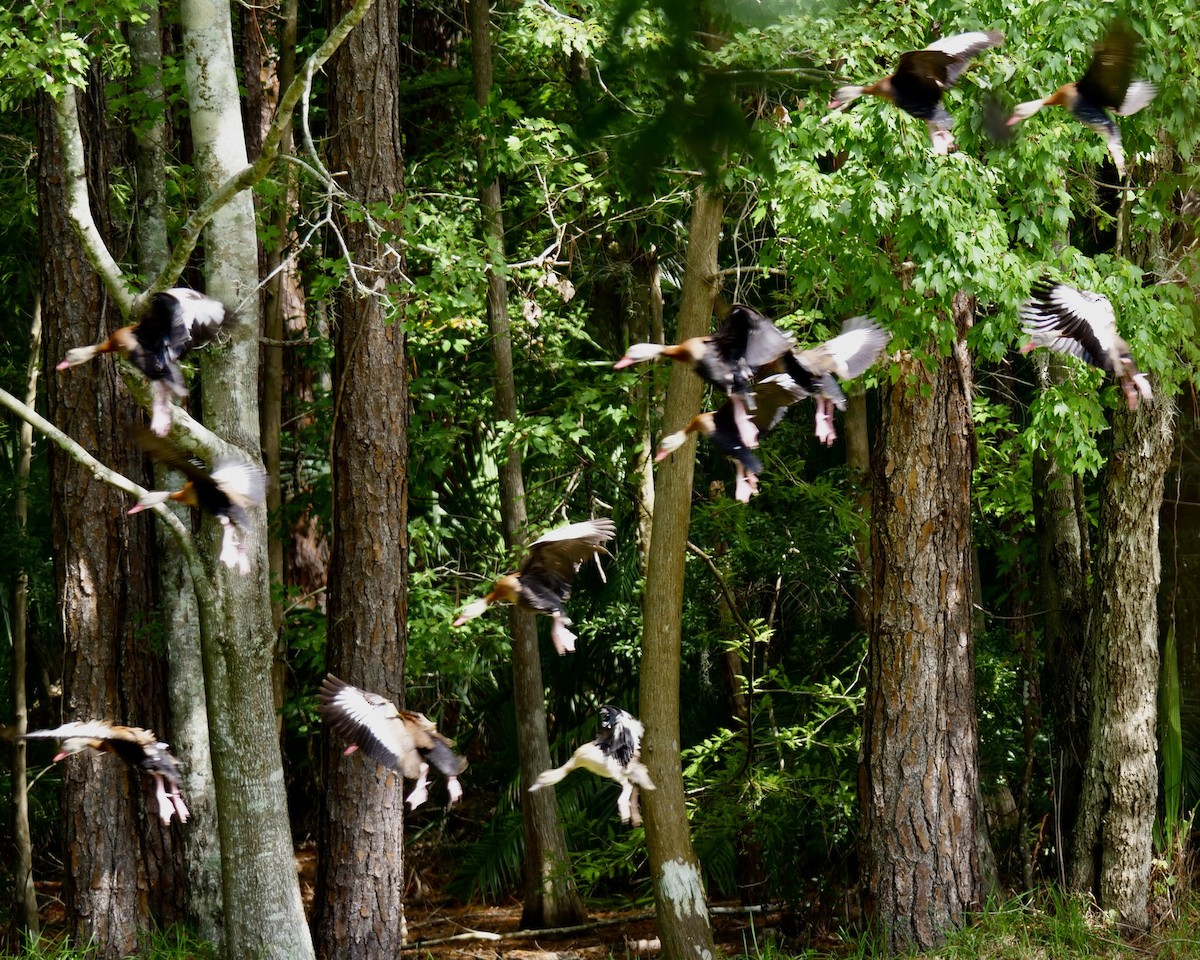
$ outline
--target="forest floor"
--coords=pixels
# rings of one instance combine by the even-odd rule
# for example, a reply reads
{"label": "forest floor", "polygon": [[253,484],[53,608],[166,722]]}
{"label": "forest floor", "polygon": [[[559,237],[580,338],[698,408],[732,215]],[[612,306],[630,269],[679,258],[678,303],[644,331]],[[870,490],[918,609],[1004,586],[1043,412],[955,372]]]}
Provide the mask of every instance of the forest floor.
{"label": "forest floor", "polygon": [[[652,909],[613,906],[605,909],[590,908],[587,923],[548,931],[521,931],[521,905],[517,903],[493,906],[469,905],[414,905],[407,909],[408,941],[404,952],[436,960],[489,960],[502,956],[509,960],[602,960],[608,958],[659,954],[657,923]],[[749,912],[734,903],[718,906],[712,917],[715,938],[722,953],[731,957],[757,954],[766,942],[778,940],[779,912]]]}

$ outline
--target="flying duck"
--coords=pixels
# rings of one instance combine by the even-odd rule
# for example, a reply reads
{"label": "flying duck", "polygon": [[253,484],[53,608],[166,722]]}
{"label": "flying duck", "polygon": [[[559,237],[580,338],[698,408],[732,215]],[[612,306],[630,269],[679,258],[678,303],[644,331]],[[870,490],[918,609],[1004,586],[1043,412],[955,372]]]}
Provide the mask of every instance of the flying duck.
{"label": "flying duck", "polygon": [[793,348],[794,340],[761,313],[744,304],[734,304],[718,329],[710,336],[693,338],[678,344],[641,343],[632,345],[613,368],[617,369],[660,357],[666,357],[688,365],[707,383],[734,399],[733,414],[744,444],[751,445],[751,429],[748,412],[753,410],[755,402],[751,387],[754,376]]}
{"label": "flying duck", "polygon": [[623,787],[617,801],[622,822],[641,824],[638,787],[652,791],[656,789],[645,766],[640,760],[640,745],[644,732],[643,724],[628,712],[609,704],[600,708],[600,730],[594,740],[578,748],[567,762],[560,766],[543,772],[529,789],[531,792],[559,783],[574,769],[582,768],[602,777],[613,779]]}
{"label": "flying duck", "polygon": [[803,396],[813,396],[816,402],[815,433],[818,440],[827,445],[831,445],[837,436],[833,419],[833,408],[845,410],[846,398],[837,381],[851,379],[863,373],[880,358],[892,335],[867,316],[857,316],[846,320],[839,335],[811,349],[791,352],[782,358],[782,366]]}
{"label": "flying duck", "polygon": [[904,52],[900,57],[894,73],[867,86],[849,85],[839,88],[827,108],[832,111],[843,111],[860,95],[873,95],[890,101],[907,113],[926,122],[930,132],[933,152],[939,155],[946,155],[953,146],[952,118],[942,103],[943,94],[957,82],[975,56],[984,50],[1002,44],[1005,36],[997,31],[973,31],[944,37],[930,44],[922,50]]}
{"label": "flying duck", "polygon": [[166,825],[176,816],[182,823],[189,819],[189,812],[180,793],[182,779],[179,761],[170,752],[167,744],[159,741],[152,731],[138,727],[118,725],[105,721],[71,721],[55,728],[25,732],[20,739],[57,739],[61,741],[60,750],[52,759],[56,762],[87,749],[114,754],[134,768],[150,775],[153,780],[160,819]]}
{"label": "flying duck", "polygon": [[183,473],[188,479],[183,488],[177,491],[156,491],[147,493],[127,513],[134,514],[170,499],[197,508],[215,516],[223,526],[223,542],[219,560],[231,569],[236,568],[243,574],[249,573],[250,563],[245,544],[235,536],[235,529],[247,530],[249,526],[248,508],[264,503],[266,491],[266,475],[262,466],[247,459],[226,457],[215,460],[211,473],[169,441],[143,430],[138,432],[138,440],[152,458]]}
{"label": "flying duck", "polygon": [[55,369],[60,371],[90,360],[100,353],[121,352],[151,381],[153,393],[151,429],[159,437],[165,436],[170,426],[169,396],[185,397],[188,392],[178,361],[187,352],[212,340],[224,324],[232,325],[236,317],[220,302],[187,288],[175,288],[153,294],[148,311],[139,323],[120,328],[101,343],[71,349]]}
{"label": "flying duck", "polygon": [[1030,299],[1020,309],[1024,333],[1032,339],[1021,347],[1022,354],[1041,346],[1077,357],[1090,364],[1115,375],[1121,384],[1129,409],[1136,410],[1140,396],[1151,400],[1152,392],[1148,377],[1139,371],[1131,355],[1129,344],[1117,333],[1115,315],[1110,301],[1104,295],[1083,290],[1044,277],[1034,286]]}
{"label": "flying duck", "polygon": [[566,628],[572,623],[566,616],[564,604],[570,595],[571,582],[583,561],[599,553],[608,553],[603,544],[615,535],[615,525],[611,519],[604,518],[565,525],[544,534],[529,547],[529,553],[518,572],[501,577],[488,594],[468,604],[452,625],[457,627],[483,614],[492,603],[509,602],[536,613],[553,617],[551,638],[557,652],[562,655],[575,649],[576,635]]}
{"label": "flying duck", "polygon": [[1094,46],[1094,57],[1082,79],[1062,86],[1049,96],[1019,104],[1007,122],[1010,127],[1034,115],[1044,106],[1065,106],[1077,120],[1102,136],[1120,176],[1124,179],[1126,168],[1120,130],[1106,111],[1122,116],[1132,115],[1150,103],[1156,94],[1156,87],[1150,82],[1132,78],[1138,47],[1138,39],[1128,25],[1121,21],[1115,21],[1104,38]]}
{"label": "flying duck", "polygon": [[328,673],[318,693],[318,710],[336,732],[351,743],[343,753],[350,754],[360,748],[375,761],[417,782],[405,802],[414,810],[428,799],[428,772],[431,763],[446,777],[450,805],[462,797],[462,788],[457,778],[468,766],[466,759],[453,753],[451,741],[438,732],[434,723],[421,713],[401,710],[383,696],[362,690]]}

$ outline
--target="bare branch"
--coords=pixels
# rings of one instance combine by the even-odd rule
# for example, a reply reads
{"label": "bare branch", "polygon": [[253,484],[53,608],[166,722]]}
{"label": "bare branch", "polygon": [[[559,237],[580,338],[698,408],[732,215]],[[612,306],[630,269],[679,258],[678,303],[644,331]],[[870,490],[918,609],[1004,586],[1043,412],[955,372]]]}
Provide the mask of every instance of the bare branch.
{"label": "bare branch", "polygon": [[56,105],[56,116],[59,135],[62,144],[69,202],[69,216],[88,258],[123,316],[128,317],[134,303],[133,295],[124,282],[122,270],[110,253],[95,223],[90,207],[84,159],[85,155],[80,128],[74,88],[69,86]]}
{"label": "bare branch", "polygon": [[[8,409],[55,443],[70,457],[83,466],[91,470],[96,477],[120,490],[140,499],[150,492],[138,484],[100,462],[74,440],[36,412],[4,389],[0,389],[0,405]],[[211,579],[205,569],[192,536],[180,520],[163,503],[151,507],[172,532],[187,560],[194,580],[203,582]]]}
{"label": "bare branch", "polygon": [[163,268],[146,293],[167,289],[181,273],[196,245],[204,228],[218,211],[240,192],[254,186],[267,174],[278,155],[280,144],[294,111],[302,96],[306,96],[313,75],[333,54],[371,7],[373,0],[356,0],[353,6],[331,31],[325,41],[309,58],[305,65],[280,98],[274,119],[257,158],[221,184],[190,216],[180,232],[180,239]]}

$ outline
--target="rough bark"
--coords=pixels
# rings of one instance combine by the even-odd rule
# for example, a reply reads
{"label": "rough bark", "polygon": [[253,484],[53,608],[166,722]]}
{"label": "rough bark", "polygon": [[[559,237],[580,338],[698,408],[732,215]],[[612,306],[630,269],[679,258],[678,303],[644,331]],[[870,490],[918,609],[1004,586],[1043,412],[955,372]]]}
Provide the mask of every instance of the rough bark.
{"label": "rough bark", "polygon": [[960,333],[969,322],[970,303],[961,294],[954,304],[961,338],[954,355],[938,360],[931,370],[919,360],[905,356],[897,383],[882,390],[880,429],[872,455],[874,514],[872,522],[873,600],[860,780],[861,848],[867,909],[891,950],[936,948],[981,900],[977,829],[978,770],[971,603],[971,477],[974,451],[969,363]]}
{"label": "rough bark", "polygon": [[[130,651],[149,599],[144,590],[152,551],[145,525],[126,518],[126,498],[53,450],[50,459],[55,575],[65,643],[63,719],[111,718],[142,724],[144,702],[125,703],[121,685],[122,655]],[[96,942],[101,957],[122,957],[137,948],[139,931],[149,927],[149,903],[145,868],[139,855],[142,785],[128,766],[91,752],[69,758],[63,765],[66,864],[64,892],[69,927],[76,943]],[[53,104],[45,97],[39,103],[39,196],[45,356],[55,362],[71,347],[104,339],[115,316],[67,217],[69,181],[84,170],[84,157],[64,154]],[[140,473],[141,453],[133,451],[123,426],[134,412],[112,363],[94,362],[47,379],[48,412],[53,420],[97,455],[132,476]],[[93,134],[100,115],[94,97],[81,100],[81,127],[93,151],[103,140]],[[93,153],[85,167],[95,173],[105,171],[102,154]]]}
{"label": "rough bark", "polygon": [[[209,748],[197,606],[188,563],[174,536],[165,525],[155,523],[159,605],[163,642],[168,654],[166,689],[171,715],[170,743],[183,765],[183,792],[191,815],[188,829],[181,831],[183,911],[194,930],[206,941],[220,942],[221,899],[216,805]],[[134,230],[140,274],[152,277],[160,271],[167,256],[166,182],[167,104],[162,79],[162,46],[159,8],[147,7],[145,23],[129,25],[131,63],[143,84],[140,93],[163,112],[151,114],[140,127],[134,148],[136,182]],[[154,468],[156,489],[181,489],[185,480],[182,474],[159,465]],[[190,509],[179,504],[172,509],[185,524],[190,524]],[[172,856],[171,864],[178,870],[181,858]]]}
{"label": "rough bark", "polygon": [[[657,789],[641,793],[647,842],[663,955],[669,960],[710,960],[716,953],[706,901],[688,827],[680,753],[680,669],[683,586],[695,457],[678,455],[665,460],[658,468],[643,610],[643,632],[639,698],[641,720],[646,728],[642,755]],[[678,342],[710,332],[723,201],[703,186],[697,190],[689,227],[684,279],[675,337]],[[682,364],[672,364],[665,404],[663,431],[679,430],[700,407],[703,382]]]}
{"label": "rough bark", "polygon": [[[844,420],[847,464],[852,482],[859,488],[856,497],[864,522],[872,516],[872,500],[870,476],[870,445],[866,396],[859,390],[849,395]],[[864,528],[855,543],[859,574],[854,586],[854,618],[856,627],[864,632],[870,629],[870,608],[871,594],[869,578],[871,566],[869,528]]]}
{"label": "rough bark", "polygon": [[[1051,727],[1051,754],[1060,881],[1066,883],[1064,845],[1072,835],[1077,814],[1083,767],[1088,751],[1092,650],[1086,641],[1093,612],[1087,584],[1090,552],[1082,486],[1077,477],[1063,471],[1055,459],[1035,455],[1033,462],[1033,506],[1039,569],[1037,610],[1043,611],[1042,628],[1044,651],[1044,705]],[[1038,375],[1043,384],[1063,376],[1061,363],[1051,358]]]}
{"label": "rough bark", "polygon": [[[16,850],[14,869],[14,901],[21,928],[29,938],[35,939],[41,934],[32,867],[32,844],[29,821],[26,742],[15,738],[12,747],[13,839]],[[26,690],[28,573],[21,569],[15,578],[12,591],[12,653],[13,733],[21,735],[29,728]],[[22,423],[18,437],[18,454],[14,511],[17,529],[24,534],[28,513],[27,490],[32,462],[33,433],[31,424]],[[34,301],[30,332],[30,352],[27,360],[25,404],[32,407],[35,403],[41,363],[41,296]]]}
{"label": "rough bark", "polygon": [[[333,542],[328,593],[327,662],[330,670],[344,680],[403,704],[407,621],[407,444],[408,402],[404,327],[388,311],[391,301],[343,287],[334,337]],[[395,958],[403,947],[403,867],[404,781],[395,771],[385,770],[359,752],[343,756],[344,744],[326,727],[323,746],[325,775],[324,808],[320,823],[319,869],[314,934],[319,957]],[[334,57],[330,73],[331,161],[334,169],[348,171],[340,184],[363,204],[391,203],[403,190],[403,162],[397,110],[399,62],[396,0],[380,0]],[[396,284],[398,264],[386,258],[364,223],[345,221],[340,225],[354,262],[374,268],[382,282]],[[339,17],[346,6],[333,4],[332,16]]]}
{"label": "rough bark", "polygon": [[[274,635],[271,624],[264,507],[252,510],[250,528],[243,532],[253,571],[245,576],[214,561],[219,550],[220,526],[212,517],[204,519],[200,538],[219,593],[215,619],[203,640],[206,690],[220,831],[226,956],[312,957],[311,937],[304,916],[295,869],[270,679]],[[205,232],[207,292],[240,311],[242,321],[221,348],[202,352],[204,424],[254,459],[258,450],[258,371],[257,246],[252,198],[244,190],[215,213]],[[187,0],[181,7],[184,58],[197,172],[203,192],[210,193],[247,165],[234,59],[229,5],[218,0]]]}
{"label": "rough bark", "polygon": [[[552,766],[547,735],[542,676],[536,623],[533,614],[514,607],[511,616],[514,687],[525,847],[522,926],[528,929],[565,926],[580,922],[586,915],[569,869],[567,850],[553,791],[528,792],[540,773]],[[480,195],[489,254],[487,310],[495,368],[496,420],[514,423],[518,420],[505,277],[493,264],[504,261],[504,232],[499,181],[490,170],[491,143],[484,141],[480,151]],[[505,540],[510,549],[523,541],[528,523],[520,451],[513,444],[500,467],[501,514]],[[475,100],[484,107],[490,99],[493,73],[488,0],[470,0],[469,11]]]}
{"label": "rough bark", "polygon": [[1068,875],[1071,888],[1093,894],[1101,907],[1131,929],[1146,928],[1153,826],[1157,799],[1156,732],[1159,661],[1156,600],[1160,574],[1158,520],[1163,494],[1163,481],[1173,450],[1174,400],[1161,394],[1152,401],[1143,400],[1136,412],[1119,409],[1113,415],[1114,450],[1106,467],[1102,491],[1095,561],[1097,571],[1093,618],[1087,639],[1094,650],[1091,689],[1091,732]]}

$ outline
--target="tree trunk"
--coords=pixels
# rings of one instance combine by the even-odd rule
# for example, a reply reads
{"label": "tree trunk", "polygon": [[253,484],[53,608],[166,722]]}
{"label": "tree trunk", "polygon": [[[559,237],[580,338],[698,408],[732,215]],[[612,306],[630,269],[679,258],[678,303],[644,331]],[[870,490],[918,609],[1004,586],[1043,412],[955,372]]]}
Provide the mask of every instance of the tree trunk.
{"label": "tree trunk", "polygon": [[[164,646],[170,653],[167,668],[166,687],[172,722],[169,741],[183,765],[183,792],[190,812],[189,827],[181,832],[185,916],[203,940],[221,942],[220,855],[205,701],[197,603],[187,562],[174,536],[163,523],[154,523],[157,558],[159,608]],[[163,111],[144,122],[133,149],[136,174],[135,235],[140,274],[154,277],[164,266],[168,249],[166,194],[167,103],[162,82],[162,44],[159,8],[147,7],[145,23],[128,25],[131,60],[143,95]],[[155,488],[180,490],[186,480],[180,472],[156,465]],[[170,506],[185,525],[190,525],[190,509],[182,505]]]}
{"label": "tree trunk", "polygon": [[[514,687],[525,847],[522,927],[529,928],[566,926],[580,922],[586,915],[570,872],[566,846],[553,791],[528,792],[540,773],[552,766],[547,735],[537,627],[533,614],[514,607],[511,616]],[[486,141],[480,148],[481,198],[489,260],[487,310],[495,367],[496,420],[514,423],[518,421],[505,276],[494,264],[504,262],[504,232],[499,181],[490,173],[492,146]],[[519,449],[513,444],[500,467],[501,512],[505,540],[510,549],[523,541],[528,521]],[[478,105],[487,106],[491,93],[493,73],[488,0],[470,0],[469,12],[475,94]]]}
{"label": "tree trunk", "polygon": [[[271,626],[265,508],[251,510],[250,529],[243,532],[253,571],[245,576],[218,563],[220,524],[209,516],[202,529],[204,554],[214,574],[218,600],[217,617],[204,641],[205,678],[220,829],[226,955],[301,958],[314,955],[295,869],[270,679],[274,636]],[[242,322],[233,331],[228,343],[202,353],[204,423],[254,460],[258,449],[258,374],[257,245],[252,197],[245,191],[221,208],[204,232],[208,293],[240,311]],[[246,163],[228,3],[217,0],[186,0],[181,7],[183,46],[196,169],[203,193],[208,193]]]}
{"label": "tree trunk", "polygon": [[[857,488],[856,498],[860,514],[867,523],[873,512],[870,476],[870,444],[866,395],[860,388],[852,392],[848,398],[844,421],[847,464],[851,481]],[[854,619],[856,628],[866,633],[870,628],[871,589],[868,578],[871,568],[869,527],[865,527],[857,537],[855,543],[858,571],[854,586]]]}
{"label": "tree trunk", "polygon": [[897,382],[882,391],[880,431],[873,451],[874,511],[872,523],[873,601],[860,779],[861,847],[867,908],[892,951],[935,948],[982,901],[976,826],[978,795],[977,726],[973,664],[970,494],[974,451],[969,360],[961,338],[970,322],[970,302],[961,294],[955,298],[955,320],[961,335],[953,356],[941,359],[931,370],[920,360],[905,356]]}
{"label": "tree trunk", "polygon": [[[340,321],[336,324],[333,393],[336,401],[332,431],[333,543],[328,594],[327,664],[331,673],[403,706],[407,621],[407,428],[409,411],[404,326],[388,313],[392,301],[345,286],[340,299]],[[343,756],[343,744],[326,726],[324,735],[325,807],[320,822],[319,869],[314,932],[319,957],[396,958],[403,947],[403,867],[404,779],[394,771],[382,769],[361,752]],[[403,163],[398,117],[399,50],[396,32],[396,0],[379,0],[339,50],[330,66],[331,168],[349,172],[340,184],[362,204],[391,203],[403,191]],[[399,264],[387,258],[363,221],[340,224],[354,262],[374,267],[381,282],[399,283]],[[350,4],[334,3],[331,16],[338,19]]]}
{"label": "tree trunk", "polygon": [[[120,681],[121,659],[150,604],[144,588],[150,572],[145,564],[152,555],[147,526],[126,518],[127,498],[52,449],[50,458],[52,526],[56,581],[65,645],[63,720],[111,718],[142,724],[143,703],[125,704]],[[122,957],[138,948],[138,932],[149,928],[147,880],[139,852],[139,814],[156,820],[151,829],[164,829],[138,799],[145,794],[136,771],[111,757],[89,752],[68,758],[62,765],[67,858],[64,897],[72,938],[80,945],[95,941],[101,957]],[[54,364],[71,347],[104,339],[115,316],[68,219],[67,189],[73,176],[106,170],[102,152],[90,161],[64,153],[54,105],[45,96],[40,100],[38,196],[46,357]],[[133,478],[141,475],[142,454],[132,450],[123,426],[134,412],[113,364],[99,360],[47,378],[48,416],[102,459]],[[103,142],[94,132],[100,116],[94,97],[78,98],[84,112],[80,125],[94,150]],[[102,187],[92,195],[108,196]]]}
{"label": "tree trunk", "polygon": [[[674,456],[659,465],[654,498],[654,512],[643,607],[643,634],[639,698],[641,719],[646,730],[641,753],[657,790],[642,793],[648,851],[664,958],[668,960],[703,960],[717,955],[699,869],[690,838],[682,776],[679,721],[682,600],[695,456]],[[689,226],[686,263],[676,335],[677,342],[710,333],[723,201],[703,187],[697,190]],[[704,384],[690,369],[672,363],[662,426],[665,433],[679,429],[698,411]]]}
{"label": "tree trunk", "polygon": [[[1090,553],[1082,485],[1078,478],[1061,470],[1055,458],[1033,456],[1033,505],[1039,568],[1037,609],[1045,611],[1043,627],[1044,662],[1042,687],[1045,709],[1051,724],[1051,754],[1056,824],[1055,844],[1059,857],[1059,880],[1065,885],[1069,838],[1073,835],[1082,780],[1083,765],[1088,752],[1092,651],[1087,641],[1092,612],[1087,584]],[[1049,366],[1040,366],[1039,379],[1042,386],[1063,377],[1062,363],[1049,357]]]}
{"label": "tree trunk", "polygon": [[[28,809],[27,746],[24,740],[14,739],[12,745],[13,838],[16,851],[14,870],[14,902],[21,926],[30,941],[41,936],[35,887],[32,874],[32,845]],[[20,735],[28,730],[27,687],[27,608],[29,577],[26,570],[22,569],[17,572],[12,591],[12,643],[13,733]],[[33,446],[32,425],[22,422],[19,433],[14,514],[18,531],[24,535],[27,523],[27,490],[31,469]],[[31,407],[35,404],[41,361],[41,296],[33,304],[30,332],[30,349],[26,370],[26,388],[24,402]]]}
{"label": "tree trunk", "polygon": [[1071,888],[1092,893],[1103,910],[1113,912],[1121,923],[1140,931],[1146,927],[1152,845],[1152,828],[1157,802],[1156,730],[1159,659],[1156,599],[1160,573],[1158,520],[1163,494],[1163,480],[1173,449],[1174,400],[1161,394],[1152,401],[1143,400],[1136,413],[1121,408],[1113,414],[1114,448],[1105,471],[1097,539],[1094,611],[1088,639],[1094,651],[1091,688],[1091,732],[1069,870]]}

